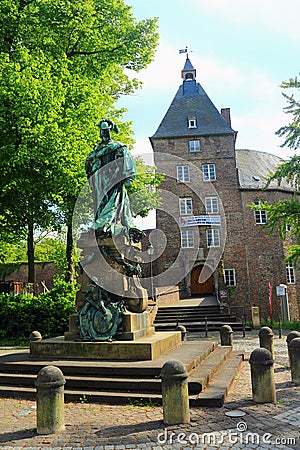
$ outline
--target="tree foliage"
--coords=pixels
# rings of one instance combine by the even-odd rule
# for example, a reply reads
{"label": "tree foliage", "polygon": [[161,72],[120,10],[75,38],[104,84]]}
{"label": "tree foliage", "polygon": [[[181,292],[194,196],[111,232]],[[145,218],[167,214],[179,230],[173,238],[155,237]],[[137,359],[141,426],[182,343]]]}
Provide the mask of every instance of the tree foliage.
{"label": "tree foliage", "polygon": [[149,214],[149,210],[157,208],[160,204],[160,198],[157,193],[156,189],[160,184],[164,177],[164,176],[155,172],[155,167],[151,166],[145,164],[141,157],[135,158],[136,166],[136,178],[132,184],[127,189],[130,196],[130,201],[132,213],[134,217],[138,216],[145,217]]}
{"label": "tree foliage", "polygon": [[[153,57],[158,38],[156,19],[136,21],[129,7],[121,0],[3,0],[0,4],[0,130],[2,138],[0,144],[0,168],[1,172],[0,189],[0,223],[6,232],[0,237],[7,240],[8,234],[22,238],[27,238],[30,281],[33,281],[34,246],[33,237],[36,229],[58,229],[65,224],[69,229],[67,247],[69,258],[72,254],[72,213],[76,199],[86,179],[84,171],[84,160],[98,136],[95,125],[100,118],[109,116],[120,125],[123,111],[114,108],[119,96],[133,93],[139,85],[137,79],[129,76],[127,69],[137,72],[147,66]],[[132,142],[130,123],[123,123],[121,138],[128,143]]]}
{"label": "tree foliage", "polygon": [[[283,89],[296,90],[296,94],[294,92],[291,94],[282,93],[287,102],[287,106],[283,109],[286,113],[292,115],[292,119],[290,123],[282,127],[275,133],[281,137],[285,136],[285,140],[282,146],[287,146],[291,148],[296,150],[299,148],[300,140],[300,97],[299,99],[300,80],[299,82],[296,76],[295,78],[291,78],[288,82],[283,82],[281,86]],[[297,97],[295,99],[295,95],[299,96]]]}
{"label": "tree foliage", "polygon": [[266,188],[269,186],[272,181],[277,181],[279,187],[284,180],[293,187],[294,192],[289,199],[281,200],[272,205],[267,202],[261,203],[260,208],[267,211],[267,223],[263,226],[271,234],[277,231],[282,240],[288,239],[287,252],[287,256],[286,261],[295,265],[299,263],[300,257],[300,205],[299,201],[300,187],[300,157],[297,153],[300,143],[300,106],[299,95],[300,83],[296,77],[287,82],[283,82],[281,86],[284,89],[289,89],[297,92],[288,95],[284,93],[283,94],[288,104],[284,109],[286,113],[292,115],[292,119],[289,124],[282,127],[275,133],[282,137],[286,137],[282,146],[286,146],[296,151],[295,155],[280,165],[274,173],[268,178]]}

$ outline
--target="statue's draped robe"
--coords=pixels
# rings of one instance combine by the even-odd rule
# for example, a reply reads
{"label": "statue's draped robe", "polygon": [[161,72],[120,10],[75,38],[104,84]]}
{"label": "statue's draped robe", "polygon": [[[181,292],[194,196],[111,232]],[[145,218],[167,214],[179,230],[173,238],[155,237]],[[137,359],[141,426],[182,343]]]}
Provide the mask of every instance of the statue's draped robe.
{"label": "statue's draped robe", "polygon": [[134,181],[136,174],[136,169],[134,160],[130,152],[124,144],[110,140],[110,141],[97,145],[91,153],[87,157],[85,166],[87,175],[93,192],[95,211],[95,221],[92,228],[108,233],[111,232],[113,237],[122,234],[128,235],[129,229],[134,227],[126,186],[130,185]]}

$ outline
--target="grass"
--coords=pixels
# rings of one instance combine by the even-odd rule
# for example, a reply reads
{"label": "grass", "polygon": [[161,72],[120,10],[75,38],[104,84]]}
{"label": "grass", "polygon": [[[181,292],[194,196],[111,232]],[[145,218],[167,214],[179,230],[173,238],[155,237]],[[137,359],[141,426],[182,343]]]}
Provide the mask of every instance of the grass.
{"label": "grass", "polygon": [[160,405],[152,401],[152,399],[146,399],[142,398],[140,399],[136,399],[128,398],[128,402],[126,406],[128,408],[133,408],[131,407],[138,408],[144,408],[155,407],[160,406]]}
{"label": "grass", "polygon": [[0,339],[0,347],[15,347],[13,346],[20,347],[28,347],[29,345],[29,339],[21,338],[17,338],[11,337],[13,338],[6,338]]}
{"label": "grass", "polygon": [[[281,328],[284,330],[296,331],[300,331],[300,321],[295,319],[289,322],[287,321],[281,323]],[[272,321],[268,318],[269,319],[263,320],[261,322],[261,326],[267,326],[273,329],[279,330],[279,321]]]}

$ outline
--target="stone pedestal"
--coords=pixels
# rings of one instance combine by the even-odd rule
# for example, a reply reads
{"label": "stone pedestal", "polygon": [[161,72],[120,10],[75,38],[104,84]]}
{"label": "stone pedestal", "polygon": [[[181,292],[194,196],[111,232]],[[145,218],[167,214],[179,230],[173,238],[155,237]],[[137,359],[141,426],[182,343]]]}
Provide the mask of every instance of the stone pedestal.
{"label": "stone pedestal", "polygon": [[69,331],[64,333],[64,335],[65,339],[70,340],[78,340],[79,338],[79,333],[77,319],[78,321],[78,314],[76,313],[69,316]]}
{"label": "stone pedestal", "polygon": [[[133,312],[139,312],[147,308],[148,297],[146,289],[142,287],[138,276],[134,274],[127,276],[127,264],[134,266],[141,262],[139,254],[141,250],[141,244],[137,243],[129,242],[124,236],[118,239],[95,237],[94,230],[82,234],[78,242],[78,246],[82,251],[83,259],[81,263],[83,270],[79,278],[81,289],[77,294],[76,303],[76,309],[79,311],[85,303],[85,296],[89,290],[92,279],[101,287],[114,295],[125,298],[128,304],[128,308]],[[138,303],[138,311],[136,308],[134,303]]]}
{"label": "stone pedestal", "polygon": [[122,332],[117,333],[115,337],[118,340],[129,340],[131,341],[141,337],[153,335],[155,330],[151,323],[150,318],[150,313],[146,311],[138,314],[128,312],[124,313],[122,324]]}
{"label": "stone pedestal", "polygon": [[[84,269],[80,281],[81,289],[77,298],[76,307],[78,313],[70,316],[69,323],[69,331],[59,338],[42,340],[31,343],[30,354],[31,358],[102,360],[121,360],[125,361],[136,360],[153,360],[181,346],[181,335],[180,331],[155,333],[153,324],[157,309],[156,304],[148,304],[147,291],[141,286],[138,274],[140,245],[129,242],[123,237],[118,243],[109,238],[96,238],[94,231],[81,235],[80,243],[85,259],[81,262]],[[105,332],[103,323],[106,319],[117,326],[110,335]],[[117,304],[118,315],[118,321],[113,322],[114,316],[109,316],[109,307]],[[89,324],[94,327],[91,334]]]}
{"label": "stone pedestal", "polygon": [[30,350],[30,357],[35,358],[64,360],[69,359],[98,360],[140,361],[156,359],[181,346],[181,333],[179,332],[159,332],[130,341],[94,342],[96,341],[84,342],[67,340],[61,337],[50,339],[44,339],[32,343]]}
{"label": "stone pedestal", "polygon": [[[150,311],[146,311],[142,313],[134,313],[126,312],[124,313],[122,323],[120,329],[121,331],[116,334],[114,340],[126,340],[131,341],[141,337],[150,336],[154,334],[155,330],[152,324],[152,319]],[[78,314],[74,314],[69,317],[69,331],[64,333],[64,338],[67,340],[79,340],[79,334],[77,322]]]}

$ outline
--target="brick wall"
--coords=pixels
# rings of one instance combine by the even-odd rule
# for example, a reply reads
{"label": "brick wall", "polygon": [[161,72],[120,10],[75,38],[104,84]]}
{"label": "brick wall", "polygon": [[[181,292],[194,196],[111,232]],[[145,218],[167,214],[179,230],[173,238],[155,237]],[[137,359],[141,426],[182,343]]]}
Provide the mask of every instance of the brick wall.
{"label": "brick wall", "polygon": [[[55,266],[53,262],[35,262],[36,279],[36,283],[39,283],[40,291],[43,292],[43,287],[41,286],[41,282],[44,282],[48,289],[51,290],[53,287],[53,277],[56,271]],[[21,263],[18,268],[11,273],[6,275],[4,281],[14,281],[28,283],[28,265],[25,263]]]}
{"label": "brick wall", "polygon": [[[217,193],[219,199],[222,224],[220,228],[222,240],[226,239],[224,250],[221,256],[226,269],[235,269],[237,282],[236,286],[232,287],[228,301],[233,306],[246,307],[247,316],[250,320],[251,306],[259,306],[261,317],[266,319],[269,315],[269,282],[273,283],[274,318],[278,318],[280,310],[279,301],[276,297],[275,286],[281,283],[287,284],[284,258],[284,245],[276,233],[268,238],[260,225],[256,225],[253,211],[248,206],[255,200],[266,200],[271,203],[291,195],[277,190],[259,191],[252,190],[246,191],[240,189],[236,167],[235,148],[235,137],[231,135],[199,137],[201,144],[201,152],[189,152],[189,138],[182,137],[171,139],[152,139],[155,162],[159,172],[168,174],[159,188],[173,195],[166,194],[164,202],[157,212],[157,227],[167,236],[167,245],[164,251],[154,264],[154,273],[161,273],[173,264],[180,250],[179,198],[191,197],[193,202],[193,215],[205,215],[204,198]],[[188,266],[194,258],[194,266],[206,260],[209,250],[206,244],[206,226],[194,227],[199,234],[199,241],[194,244],[202,249],[203,256],[195,260],[195,250],[184,249],[185,256],[181,264]],[[299,283],[288,286],[288,290],[291,318],[299,318],[300,308]],[[191,181],[187,183],[178,183],[176,179],[176,165],[189,165]],[[217,180],[205,183],[201,172],[202,164],[215,164]],[[190,294],[190,276],[191,268],[179,283],[186,296]],[[218,290],[226,290],[223,275],[215,270],[215,283]],[[297,272],[296,279],[300,280]]]}

